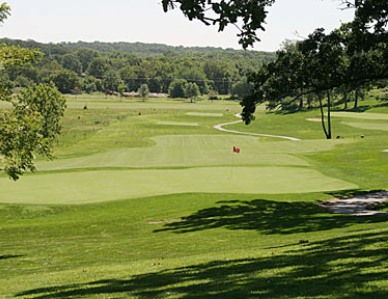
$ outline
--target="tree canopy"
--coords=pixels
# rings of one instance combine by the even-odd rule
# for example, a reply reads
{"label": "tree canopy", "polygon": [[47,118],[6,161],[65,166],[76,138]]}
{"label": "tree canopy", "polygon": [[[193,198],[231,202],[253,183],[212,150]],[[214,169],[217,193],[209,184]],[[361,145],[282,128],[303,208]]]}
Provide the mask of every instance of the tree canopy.
{"label": "tree canopy", "polygon": [[[15,98],[5,84],[0,83],[0,100],[9,102],[10,108],[0,108],[0,171],[4,171],[10,178],[17,180],[26,170],[34,170],[35,152],[47,157],[51,157],[54,143],[60,131],[59,119],[63,116],[65,105],[65,101],[63,97],[55,87],[51,85],[33,85],[22,91],[20,95]],[[4,44],[0,46],[0,72],[4,72],[8,67],[25,66],[37,61],[42,57],[42,53],[36,50],[27,49],[16,46],[8,46]],[[4,21],[10,13],[10,9],[4,2],[0,7],[0,22]]]}
{"label": "tree canopy", "polygon": [[[315,93],[319,101],[322,115],[322,126],[327,138],[331,138],[331,124],[330,120],[331,98],[331,93],[336,89],[348,90],[353,89],[357,90],[365,84],[388,78],[388,2],[379,0],[337,0],[342,3],[344,8],[353,8],[355,13],[353,21],[327,34],[323,29],[317,29],[305,40],[298,43],[294,50],[281,50],[277,52],[277,58],[249,76],[249,80],[255,87],[253,93],[242,100],[243,109],[242,116],[247,124],[252,120],[256,104],[265,101],[279,103],[287,97],[299,98],[304,95]],[[276,1],[256,0],[222,0],[218,1],[208,0],[163,0],[163,10],[167,11],[178,7],[189,20],[199,20],[208,25],[217,25],[220,32],[229,24],[237,25],[242,24],[239,28],[239,41],[244,49],[250,46],[259,39],[257,35],[257,30],[265,30],[264,26],[268,8]],[[323,108],[327,105],[327,125],[324,121]],[[323,95],[327,98],[326,104],[322,103]]]}
{"label": "tree canopy", "polygon": [[[238,38],[239,36],[239,42],[244,49],[260,39],[257,36],[257,30],[264,30],[264,24],[267,14],[266,8],[274,3],[276,0],[217,0],[162,0],[163,8],[165,12],[174,8],[179,7],[185,16],[190,20],[198,20],[207,25],[217,25],[219,31],[223,31],[225,27],[231,24],[235,26],[239,29]],[[239,24],[242,24],[240,28]]]}

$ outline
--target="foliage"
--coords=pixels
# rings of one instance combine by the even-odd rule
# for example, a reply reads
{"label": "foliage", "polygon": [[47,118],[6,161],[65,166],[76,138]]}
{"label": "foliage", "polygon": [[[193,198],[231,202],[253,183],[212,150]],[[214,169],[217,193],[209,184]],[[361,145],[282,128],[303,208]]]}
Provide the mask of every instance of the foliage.
{"label": "foliage", "polygon": [[242,78],[241,80],[232,85],[231,92],[232,96],[240,100],[252,94],[253,90],[253,87],[251,83],[248,83],[247,78]]}
{"label": "foliage", "polygon": [[163,0],[162,3],[165,12],[178,6],[186,17],[190,20],[196,19],[207,25],[217,25],[219,31],[223,31],[227,25],[232,24],[236,25],[242,23],[239,35],[239,42],[244,49],[252,45],[255,41],[259,40],[256,33],[257,30],[264,30],[263,24],[264,24],[267,14],[267,7],[272,5],[275,1],[273,0],[248,0],[250,1],[241,0],[227,1],[223,0],[219,1],[207,0]]}
{"label": "foliage", "polygon": [[138,92],[139,96],[144,99],[142,100],[144,101],[147,96],[148,96],[150,92],[147,84],[143,84],[139,87]]}
{"label": "foliage", "polygon": [[100,79],[104,78],[105,73],[109,71],[110,70],[110,66],[106,58],[100,57],[96,57],[98,58],[93,59],[88,67],[87,72],[90,75]]}
{"label": "foliage", "polygon": [[[386,39],[387,35],[385,28],[382,24],[386,18],[383,12],[387,5],[373,6],[373,0],[356,1],[356,15],[354,21],[326,34],[323,29],[317,29],[304,40],[299,42],[294,46],[287,46],[283,49],[278,51],[276,60],[267,64],[264,68],[250,75],[249,81],[256,86],[253,95],[248,96],[242,101],[243,109],[242,116],[247,124],[254,119],[253,115],[256,104],[268,101],[269,108],[283,109],[293,102],[299,100],[299,108],[303,108],[303,96],[315,93],[321,112],[321,120],[323,131],[328,139],[332,138],[331,125],[331,111],[334,95],[342,90],[346,108],[350,92],[355,91],[354,105],[356,109],[363,91],[369,84],[388,77],[388,55]],[[323,107],[327,107],[326,121]],[[373,14],[378,10],[381,14]],[[326,102],[322,101],[326,96]]]}
{"label": "foliage", "polygon": [[[58,136],[61,130],[60,119],[64,114],[66,103],[65,99],[59,91],[55,87],[53,84],[49,85],[45,84],[40,84],[38,85],[34,85],[22,90],[22,91],[18,96],[18,102],[26,107],[28,107],[34,111],[38,112],[40,117],[41,127],[39,133],[48,140],[49,144],[52,144]],[[44,151],[48,155],[51,149],[49,148]]]}
{"label": "foliage", "polygon": [[196,83],[188,82],[185,87],[185,97],[190,98],[190,101],[193,102],[195,98],[199,96],[200,95],[200,91],[198,86]]}
{"label": "foliage", "polygon": [[77,56],[73,54],[64,54],[62,58],[62,63],[63,67],[76,73],[79,75],[81,75],[83,71],[83,66],[81,62]]}
{"label": "foliage", "polygon": [[169,91],[169,96],[172,98],[184,98],[185,96],[185,89],[187,82],[186,80],[182,79],[176,79],[170,84]]}
{"label": "foliage", "polygon": [[79,77],[75,72],[68,70],[63,70],[57,72],[50,76],[49,80],[53,82],[60,92],[65,94],[72,93],[76,90],[81,88],[81,81]]}
{"label": "foliage", "polygon": [[116,72],[112,70],[108,70],[103,76],[102,83],[104,87],[105,91],[106,90],[118,91],[118,88],[122,82],[117,72]]}
{"label": "foliage", "polygon": [[36,152],[50,158],[52,154],[52,149],[60,132],[60,127],[59,120],[63,116],[65,104],[65,100],[58,90],[52,86],[40,84],[40,85],[30,87],[22,91],[16,102],[12,102],[14,109],[4,110],[0,110],[1,121],[2,125],[0,129],[0,163],[1,167],[13,180],[17,180],[25,171],[29,170],[34,171],[35,167],[34,163],[35,157],[34,152]]}
{"label": "foliage", "polygon": [[[126,84],[125,90],[136,92],[141,84],[147,84],[151,92],[160,93],[168,93],[169,86],[174,79],[185,79],[198,85],[202,94],[206,94],[211,89],[220,94],[228,94],[232,85],[248,73],[261,67],[262,63],[272,60],[275,54],[256,51],[226,50],[215,48],[195,48],[173,47],[162,45],[134,43],[105,43],[99,42],[87,43],[83,42],[73,43],[49,44],[38,43],[30,40],[26,41],[1,39],[6,45],[26,47],[31,49],[38,48],[43,52],[44,56],[39,64],[30,66],[10,67],[6,69],[6,73],[10,80],[11,85],[21,86],[27,80],[36,83],[47,82],[54,74],[70,70],[75,72],[82,83],[81,89],[86,92],[93,90],[104,91],[107,87],[102,87],[100,83],[90,83],[91,76],[97,80],[103,80],[107,73],[115,72],[116,79],[112,82],[108,80],[109,89],[117,91],[121,83]],[[109,75],[106,79],[113,79]],[[90,78],[85,81],[86,75]]]}
{"label": "foliage", "polygon": [[[14,100],[10,97],[11,93],[3,83],[0,87],[0,100],[11,102],[13,108],[5,109],[0,109],[0,169],[4,171],[11,179],[16,180],[27,170],[34,170],[34,151],[50,158],[53,145],[60,131],[59,120],[64,111],[64,100],[61,94],[52,86],[46,86],[42,85],[29,87],[25,90]],[[40,59],[42,56],[39,51],[14,46],[0,45],[0,64],[2,67],[1,72],[5,72],[10,68],[24,66]],[[5,18],[9,15],[10,8],[4,2],[0,7],[0,22],[3,22]]]}

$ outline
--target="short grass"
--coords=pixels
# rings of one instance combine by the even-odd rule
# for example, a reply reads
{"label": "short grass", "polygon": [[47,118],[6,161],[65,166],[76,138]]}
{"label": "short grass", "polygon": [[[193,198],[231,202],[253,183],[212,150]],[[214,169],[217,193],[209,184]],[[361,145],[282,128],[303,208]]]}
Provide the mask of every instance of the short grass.
{"label": "short grass", "polygon": [[[57,159],[51,162],[39,161],[39,171],[14,183],[3,176],[0,183],[0,298],[266,298],[388,298],[387,216],[360,217],[330,214],[319,206],[319,201],[338,196],[350,196],[362,191],[387,189],[386,170],[388,142],[384,128],[364,126],[374,122],[383,124],[384,120],[371,113],[387,113],[384,107],[372,108],[356,117],[340,113],[333,119],[335,133],[345,138],[328,141],[323,139],[320,124],[305,120],[320,115],[315,111],[284,116],[260,112],[252,126],[238,124],[227,127],[236,130],[296,137],[303,139],[297,142],[277,139],[235,135],[216,131],[214,125],[234,120],[239,108],[237,103],[220,101],[191,103],[166,99],[141,102],[134,99],[123,100],[105,97],[69,98],[64,125],[64,133],[56,151]],[[232,153],[233,145],[241,148],[240,154]],[[351,126],[347,122],[360,124]]]}

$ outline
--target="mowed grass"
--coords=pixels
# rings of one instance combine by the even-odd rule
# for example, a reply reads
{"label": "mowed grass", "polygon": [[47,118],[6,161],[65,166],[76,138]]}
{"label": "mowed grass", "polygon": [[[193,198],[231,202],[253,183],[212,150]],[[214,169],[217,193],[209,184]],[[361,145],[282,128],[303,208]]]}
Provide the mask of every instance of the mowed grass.
{"label": "mowed grass", "polygon": [[[56,151],[57,159],[51,162],[39,161],[37,173],[27,175],[15,183],[4,177],[0,182],[0,298],[318,298],[384,298],[388,297],[387,216],[361,217],[331,214],[319,206],[319,202],[336,196],[350,196],[362,191],[387,189],[387,154],[381,150],[388,149],[388,142],[383,129],[366,129],[347,125],[348,116],[337,116],[334,121],[335,133],[345,138],[323,141],[320,126],[305,119],[317,117],[317,111],[285,116],[260,113],[252,126],[238,124],[227,127],[246,132],[293,136],[304,140],[296,141],[244,136],[215,131],[214,125],[234,120],[240,106],[232,102],[200,102],[192,104],[183,101],[155,100],[143,102],[106,98],[70,98],[64,124],[64,133]],[[350,121],[368,123],[369,111],[365,118]],[[240,154],[232,153],[233,145],[241,148]],[[87,101],[88,110],[82,109]]]}
{"label": "mowed grass", "polygon": [[243,193],[252,194],[261,193],[273,194],[306,192],[329,191],[352,189],[357,189],[357,185],[325,176],[315,170],[302,168],[270,166],[266,167],[211,167],[159,170],[107,170],[49,174],[30,176],[19,183],[11,185],[4,180],[0,184],[0,188],[6,191],[6,196],[1,201],[5,203],[54,204],[75,204],[101,202],[122,199],[128,199],[145,196],[170,194],[190,192],[225,193]]}

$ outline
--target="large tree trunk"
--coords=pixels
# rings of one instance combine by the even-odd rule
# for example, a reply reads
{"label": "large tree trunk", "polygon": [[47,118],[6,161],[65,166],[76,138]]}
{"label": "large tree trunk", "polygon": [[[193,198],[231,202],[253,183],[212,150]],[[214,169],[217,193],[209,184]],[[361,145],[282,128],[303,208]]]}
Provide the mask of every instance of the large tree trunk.
{"label": "large tree trunk", "polygon": [[303,101],[303,96],[301,96],[299,100],[299,111],[302,111],[303,109],[304,104]]}
{"label": "large tree trunk", "polygon": [[332,138],[331,133],[331,100],[329,91],[327,95],[328,99],[328,107],[327,124],[327,128],[326,126],[324,110],[322,100],[322,99],[319,95],[319,101],[321,116],[321,123],[326,139],[330,139]]}
{"label": "large tree trunk", "polygon": [[359,92],[359,88],[356,88],[355,93],[354,109],[357,109],[358,108]]}
{"label": "large tree trunk", "polygon": [[327,139],[331,139],[332,138],[331,127],[331,98],[330,91],[327,92],[328,108],[327,106],[328,111],[327,116],[328,130],[328,134],[326,135]]}
{"label": "large tree trunk", "polygon": [[347,110],[348,108],[348,90],[345,90],[344,93],[344,110]]}

